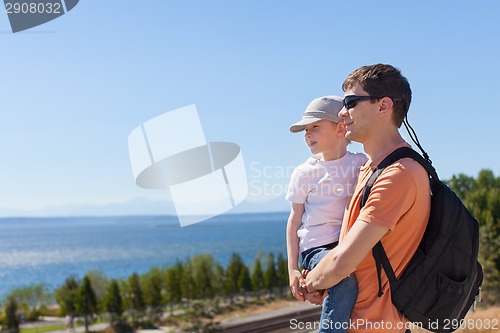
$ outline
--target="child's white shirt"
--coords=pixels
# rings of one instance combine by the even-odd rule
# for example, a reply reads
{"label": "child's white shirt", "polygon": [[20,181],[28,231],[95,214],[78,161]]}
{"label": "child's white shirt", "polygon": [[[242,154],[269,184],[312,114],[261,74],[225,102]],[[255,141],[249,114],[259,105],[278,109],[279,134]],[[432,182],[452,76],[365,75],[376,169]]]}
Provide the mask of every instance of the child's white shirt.
{"label": "child's white shirt", "polygon": [[367,162],[367,157],[361,153],[346,152],[348,153],[337,160],[325,161],[312,157],[296,168],[292,174],[286,198],[289,202],[304,204],[305,208],[302,218],[302,224],[298,231],[300,252],[316,247],[329,244],[338,241],[345,208],[355,188],[360,167]]}

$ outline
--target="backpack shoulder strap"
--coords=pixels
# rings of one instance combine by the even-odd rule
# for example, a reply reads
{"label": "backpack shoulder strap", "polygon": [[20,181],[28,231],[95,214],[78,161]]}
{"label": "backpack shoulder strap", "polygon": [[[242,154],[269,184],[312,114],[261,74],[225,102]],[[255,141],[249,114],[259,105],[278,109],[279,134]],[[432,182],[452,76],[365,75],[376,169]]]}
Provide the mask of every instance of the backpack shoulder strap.
{"label": "backpack shoulder strap", "polygon": [[[425,168],[430,177],[437,181],[439,179],[435,170],[432,166],[429,161],[425,160],[422,156],[412,149],[408,147],[401,147],[390,154],[377,166],[374,172],[370,177],[362,192],[360,205],[360,209],[363,208],[367,201],[372,188],[377,179],[387,166],[388,166],[403,158],[412,158]],[[381,269],[383,268],[390,282],[391,289],[395,288],[398,281],[393,270],[382,243],[380,241],[372,248],[372,254],[376,262],[377,274],[379,288],[378,295],[379,297],[383,295],[381,279]]]}
{"label": "backpack shoulder strap", "polygon": [[425,168],[428,174],[435,180],[439,180],[437,173],[433,166],[418,153],[411,148],[407,147],[401,147],[396,150],[387,156],[376,168],[374,172],[369,179],[363,190],[361,198],[361,209],[365,205],[371,190],[373,186],[377,179],[387,166],[388,166],[403,158],[412,158]]}

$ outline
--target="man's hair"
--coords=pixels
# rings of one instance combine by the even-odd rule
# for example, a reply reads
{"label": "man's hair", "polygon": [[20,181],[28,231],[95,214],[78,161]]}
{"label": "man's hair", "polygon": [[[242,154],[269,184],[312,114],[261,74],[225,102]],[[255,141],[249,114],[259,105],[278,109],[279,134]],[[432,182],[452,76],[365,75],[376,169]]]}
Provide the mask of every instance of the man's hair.
{"label": "man's hair", "polygon": [[399,128],[403,122],[410,106],[412,94],[409,82],[401,73],[399,69],[387,64],[376,64],[374,65],[361,67],[352,72],[345,80],[342,85],[342,89],[345,91],[352,88],[358,83],[365,92],[372,96],[390,97],[394,103],[393,110],[394,110],[392,119],[395,125]]}

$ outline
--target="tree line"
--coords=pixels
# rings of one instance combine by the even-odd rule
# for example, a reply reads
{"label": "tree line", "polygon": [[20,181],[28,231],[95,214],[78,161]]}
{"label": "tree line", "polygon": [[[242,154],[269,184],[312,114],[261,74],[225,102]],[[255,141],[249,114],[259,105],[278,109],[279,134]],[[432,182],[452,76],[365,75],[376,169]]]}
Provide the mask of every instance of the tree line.
{"label": "tree line", "polygon": [[75,276],[68,277],[62,285],[56,288],[54,292],[48,292],[43,285],[38,285],[12,290],[4,302],[3,328],[13,333],[19,332],[20,318],[34,320],[49,309],[46,305],[56,301],[59,306],[59,315],[68,317],[72,326],[74,317],[82,318],[86,331],[94,318],[99,315],[105,315],[113,326],[124,322],[134,327],[153,326],[161,322],[165,310],[171,314],[182,309],[188,309],[191,303],[197,300],[223,299],[229,304],[234,304],[236,296],[246,301],[249,296],[259,298],[264,294],[272,297],[283,294],[284,287],[288,286],[287,262],[281,252],[276,258],[272,252],[266,255],[258,253],[253,263],[249,266],[245,265],[240,255],[233,252],[226,269],[209,254],[201,254],[183,262],[178,260],[173,266],[156,267],[141,275],[134,273],[127,278],[119,279],[108,279],[99,271],[88,272],[81,280]]}
{"label": "tree line", "polygon": [[490,170],[481,170],[476,179],[472,177],[461,174],[454,176],[447,182],[450,187],[459,196],[475,218],[478,220],[480,228],[479,247],[479,260],[483,268],[485,277],[482,287],[482,300],[488,304],[497,304],[500,300],[500,177],[495,177],[494,173]]}

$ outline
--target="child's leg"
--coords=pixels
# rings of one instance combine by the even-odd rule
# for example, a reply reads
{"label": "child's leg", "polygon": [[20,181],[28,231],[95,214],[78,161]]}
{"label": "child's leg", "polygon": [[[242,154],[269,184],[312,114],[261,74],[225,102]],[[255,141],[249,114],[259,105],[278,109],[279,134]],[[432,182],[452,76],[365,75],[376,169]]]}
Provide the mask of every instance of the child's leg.
{"label": "child's leg", "polygon": [[330,288],[326,291],[328,295],[323,300],[322,312],[320,322],[320,333],[343,333],[347,332],[351,312],[357,299],[358,292],[358,288],[356,280],[353,273],[333,287]]}
{"label": "child's leg", "polygon": [[309,250],[306,255],[302,255],[302,259],[301,264],[303,269],[310,270],[312,270],[328,252],[330,250],[328,249],[320,247]]}
{"label": "child's leg", "polygon": [[301,254],[301,260],[302,268],[306,269],[307,270],[312,270],[330,250],[338,244],[338,242],[334,242],[336,243],[329,244],[323,247],[318,247],[310,249]]}
{"label": "child's leg", "polygon": [[[349,326],[350,315],[357,299],[358,292],[358,288],[356,280],[353,274],[352,274],[333,287],[327,290],[327,295],[323,301],[319,333],[346,333]],[[319,249],[306,258],[307,269],[312,270],[330,250],[323,247],[323,249]]]}

